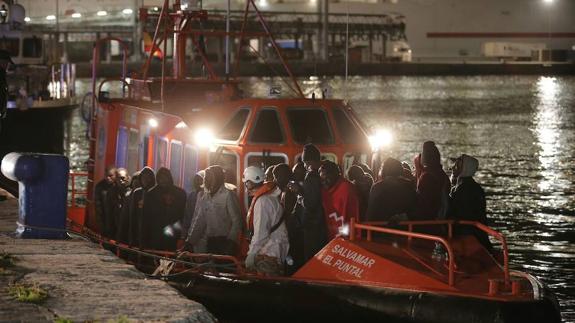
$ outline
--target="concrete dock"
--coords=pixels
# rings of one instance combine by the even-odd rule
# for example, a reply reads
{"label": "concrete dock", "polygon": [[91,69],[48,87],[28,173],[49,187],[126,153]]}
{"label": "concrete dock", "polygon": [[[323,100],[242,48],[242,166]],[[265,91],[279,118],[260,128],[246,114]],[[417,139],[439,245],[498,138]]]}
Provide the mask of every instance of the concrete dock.
{"label": "concrete dock", "polygon": [[[0,322],[133,322],[137,321],[174,322],[213,322],[217,320],[202,305],[186,298],[166,283],[160,280],[148,279],[134,268],[96,244],[80,240],[47,240],[15,239],[13,235],[18,214],[18,201],[11,197],[4,201],[0,201],[0,257],[4,252],[14,259],[13,265],[3,266],[0,261]],[[47,298],[39,304],[28,303],[16,300],[11,293],[15,284],[21,286],[37,286],[47,292]],[[8,194],[0,189],[0,195]]]}

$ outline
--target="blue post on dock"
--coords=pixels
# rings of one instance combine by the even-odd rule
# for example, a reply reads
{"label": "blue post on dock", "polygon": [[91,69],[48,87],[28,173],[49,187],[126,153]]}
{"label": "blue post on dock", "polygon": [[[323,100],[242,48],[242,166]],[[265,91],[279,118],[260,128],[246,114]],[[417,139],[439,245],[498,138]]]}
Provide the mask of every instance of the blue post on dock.
{"label": "blue post on dock", "polygon": [[19,183],[19,217],[16,232],[17,237],[37,239],[61,239],[66,237],[66,225],[67,197],[69,170],[69,161],[67,157],[60,155],[32,153],[10,153],[3,158],[1,165],[1,171],[6,177]]}

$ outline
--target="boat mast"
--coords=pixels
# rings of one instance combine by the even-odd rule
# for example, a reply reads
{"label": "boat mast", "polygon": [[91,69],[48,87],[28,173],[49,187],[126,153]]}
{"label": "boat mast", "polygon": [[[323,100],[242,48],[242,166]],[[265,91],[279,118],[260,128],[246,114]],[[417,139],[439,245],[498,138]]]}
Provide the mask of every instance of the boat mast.
{"label": "boat mast", "polygon": [[225,47],[225,72],[226,82],[229,78],[229,74],[230,54],[229,56],[230,50],[229,42],[230,40],[230,9],[231,3],[230,5],[231,0],[227,0],[226,19],[226,26]]}

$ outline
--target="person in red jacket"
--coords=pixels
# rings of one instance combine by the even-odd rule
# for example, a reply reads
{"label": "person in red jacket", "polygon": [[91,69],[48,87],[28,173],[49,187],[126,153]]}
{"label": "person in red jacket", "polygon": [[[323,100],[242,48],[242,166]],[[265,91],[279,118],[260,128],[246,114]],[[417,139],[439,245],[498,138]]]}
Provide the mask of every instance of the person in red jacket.
{"label": "person in red jacket", "polygon": [[438,149],[433,141],[428,141],[423,144],[423,148],[420,159],[422,168],[421,172],[417,178],[417,194],[416,211],[411,215],[411,220],[438,220],[445,219],[447,211],[450,188],[450,182],[449,178],[442,168],[440,154]]}
{"label": "person in red jacket", "polygon": [[357,221],[359,220],[359,199],[353,184],[341,176],[341,173],[338,165],[330,161],[323,161],[319,169],[319,173],[323,187],[322,190],[322,202],[327,226],[328,238],[332,239],[347,232],[346,228],[352,217]]}

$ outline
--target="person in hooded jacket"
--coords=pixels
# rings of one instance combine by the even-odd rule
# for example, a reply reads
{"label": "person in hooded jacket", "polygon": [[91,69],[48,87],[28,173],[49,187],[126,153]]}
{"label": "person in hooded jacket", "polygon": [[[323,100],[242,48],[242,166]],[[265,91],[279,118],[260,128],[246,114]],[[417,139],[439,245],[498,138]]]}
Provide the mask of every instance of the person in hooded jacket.
{"label": "person in hooded jacket", "polygon": [[174,225],[182,220],[184,214],[186,199],[186,195],[185,191],[174,185],[172,175],[169,169],[162,167],[157,171],[156,178],[156,185],[147,192],[143,204],[143,212],[142,225],[144,248],[160,250],[175,250],[177,241],[178,235],[175,231]]}
{"label": "person in hooded jacket", "polygon": [[238,197],[234,192],[226,187],[225,182],[225,174],[223,168],[217,164],[209,167],[205,170],[204,185],[204,191],[197,199],[194,214],[187,238],[185,242],[185,248],[193,248],[194,252],[228,255],[236,255],[240,241],[240,233],[243,227]]}
{"label": "person in hooded jacket", "polygon": [[322,203],[322,188],[321,179],[318,171],[321,164],[321,157],[319,149],[314,144],[306,144],[303,149],[302,158],[307,172],[302,186],[295,182],[290,182],[287,189],[298,195],[298,202],[301,206],[303,210],[303,214],[302,218],[303,222],[304,260],[305,263],[327,244],[327,233]]}
{"label": "person in hooded jacket", "polygon": [[359,208],[360,220],[363,221],[366,219],[366,214],[368,206],[369,196],[371,188],[373,184],[373,178],[369,174],[365,173],[361,167],[357,165],[352,165],[347,172],[347,177],[349,181],[353,184],[356,190],[359,200]]}
{"label": "person in hooded jacket", "polygon": [[[457,220],[475,221],[487,225],[486,206],[485,192],[479,184],[472,178],[478,169],[479,163],[477,159],[465,154],[463,154],[456,159],[452,169],[455,180],[455,185],[451,188],[447,218]],[[488,237],[487,233],[475,227],[467,226],[456,226],[453,234],[460,235],[471,234],[475,236],[480,243],[488,250],[492,250],[492,245]]]}
{"label": "person in hooded jacket", "polygon": [[445,219],[447,211],[450,186],[450,182],[449,178],[442,168],[440,154],[438,149],[433,141],[428,141],[423,144],[422,152],[420,158],[420,165],[416,164],[416,172],[419,176],[416,175],[417,185],[416,191],[417,195],[416,208],[410,219],[411,220],[438,220]]}
{"label": "person in hooded jacket", "polygon": [[342,176],[338,165],[330,161],[323,161],[319,170],[320,177],[323,185],[322,192],[322,200],[325,218],[327,224],[328,234],[328,238],[332,239],[345,233],[345,228],[349,223],[352,218],[359,222],[359,200],[354,185]]}
{"label": "person in hooded jacket", "polygon": [[107,221],[112,211],[108,196],[110,191],[114,186],[116,182],[116,168],[113,166],[107,166],[105,172],[105,177],[96,184],[94,190],[95,214],[95,219],[89,219],[87,224],[89,228],[97,230],[103,235],[109,237],[109,226]]}
{"label": "person in hooded jacket", "polygon": [[369,202],[366,217],[367,221],[402,221],[407,220],[412,211],[415,206],[416,196],[415,188],[409,179],[404,178],[403,174],[404,172],[402,165],[397,159],[389,158],[384,161],[380,171],[381,179],[372,186],[369,197]]}
{"label": "person in hooded jacket", "polygon": [[129,244],[133,246],[142,246],[146,244],[141,239],[146,237],[143,234],[143,210],[145,197],[148,190],[155,186],[155,173],[151,168],[146,166],[139,173],[139,177],[141,186],[133,191],[132,196],[132,206],[130,211],[129,220],[130,233],[129,234]]}

